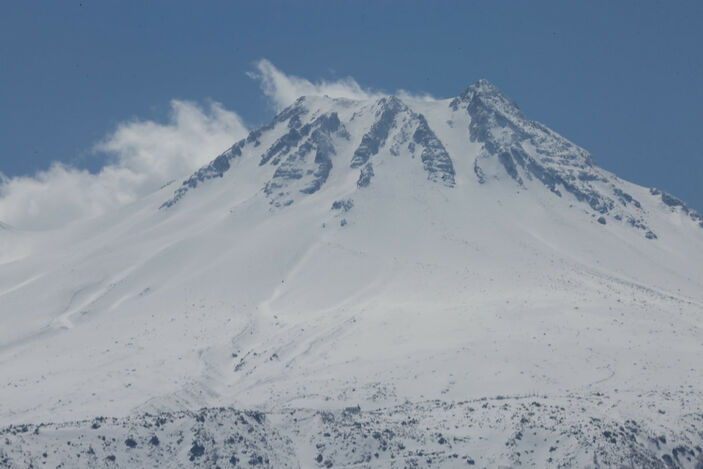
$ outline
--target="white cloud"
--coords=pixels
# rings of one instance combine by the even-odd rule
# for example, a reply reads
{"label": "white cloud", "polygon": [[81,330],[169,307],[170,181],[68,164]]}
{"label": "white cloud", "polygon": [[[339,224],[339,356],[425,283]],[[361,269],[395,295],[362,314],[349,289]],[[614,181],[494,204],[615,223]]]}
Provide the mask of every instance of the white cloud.
{"label": "white cloud", "polygon": [[237,114],[226,110],[218,103],[210,103],[208,110],[190,102],[173,100],[167,124],[136,120],[120,124],[115,131],[95,147],[96,151],[107,152],[111,161],[96,174],[59,163],[53,163],[49,169],[30,176],[8,178],[0,176],[0,219],[20,229],[47,229],[61,226],[76,219],[99,215],[152,192],[170,180],[185,176],[211,160],[234,142],[246,135],[247,130]]}
{"label": "white cloud", "polygon": [[381,96],[381,94],[362,88],[353,78],[349,77],[334,81],[320,81],[315,83],[303,78],[285,74],[275,67],[272,63],[265,59],[261,59],[256,64],[257,71],[247,74],[252,78],[259,80],[263,93],[271,99],[275,107],[279,111],[293,103],[299,96],[328,96],[336,98],[367,99]]}
{"label": "white cloud", "polygon": [[208,113],[192,102],[173,100],[171,104],[170,122],[166,125],[150,121],[135,121],[122,124],[102,142],[96,145],[96,150],[105,152],[113,156],[117,165],[127,168],[139,174],[150,174],[156,176],[161,180],[181,176],[207,163],[237,140],[245,136],[247,131],[242,121],[236,113],[224,109],[220,103],[211,102]]}
{"label": "white cloud", "polygon": [[[276,110],[279,111],[292,104],[299,96],[328,96],[334,98],[363,99],[376,99],[390,94],[361,87],[351,76],[334,81],[322,80],[316,83],[303,78],[292,75],[287,75],[275,67],[272,63],[265,59],[261,59],[255,64],[257,71],[248,73],[250,77],[259,81],[263,93],[270,98]],[[417,99],[425,101],[433,101],[437,99],[428,94],[417,95],[401,89],[393,93],[403,99]]]}

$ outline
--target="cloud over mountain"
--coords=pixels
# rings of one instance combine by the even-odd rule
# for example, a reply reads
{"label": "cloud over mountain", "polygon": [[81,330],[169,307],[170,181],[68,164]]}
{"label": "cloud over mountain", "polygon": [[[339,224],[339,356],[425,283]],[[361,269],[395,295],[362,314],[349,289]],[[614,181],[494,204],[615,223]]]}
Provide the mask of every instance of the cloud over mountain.
{"label": "cloud over mountain", "polygon": [[[82,168],[56,161],[48,168],[28,176],[4,177],[0,169],[0,219],[20,229],[30,230],[55,228],[79,219],[96,216],[147,195],[171,180],[184,176],[205,164],[234,142],[246,135],[247,128],[236,111],[225,109],[219,102],[212,102],[205,106],[192,102],[173,99],[170,104],[171,108],[165,123],[136,119],[123,122],[94,147],[95,152],[109,155],[108,163],[95,174]],[[314,82],[297,76],[285,74],[266,59],[260,59],[248,75],[259,82],[262,92],[270,99],[274,109],[280,111],[301,96],[327,96],[335,98],[363,99],[380,98],[388,93],[364,88],[352,77]],[[403,90],[397,90],[394,95],[434,101],[430,95],[417,96]]]}
{"label": "cloud over mountain", "polygon": [[256,64],[257,71],[248,73],[250,77],[259,81],[262,91],[272,102],[277,111],[281,110],[291,104],[300,96],[327,96],[337,98],[366,99],[381,96],[380,94],[363,88],[352,78],[348,77],[334,81],[321,81],[314,83],[306,79],[292,75],[287,75],[274,66],[271,62],[265,59],[261,59]]}
{"label": "cloud over mountain", "polygon": [[173,100],[166,123],[135,119],[119,124],[116,129],[95,146],[95,151],[109,154],[109,163],[96,173],[58,162],[32,176],[4,177],[0,180],[0,219],[20,229],[51,229],[78,219],[99,215],[154,191],[167,182],[201,166],[237,139],[246,134],[247,130],[240,117],[234,112],[224,109],[220,103],[212,102],[206,108],[189,101]]}

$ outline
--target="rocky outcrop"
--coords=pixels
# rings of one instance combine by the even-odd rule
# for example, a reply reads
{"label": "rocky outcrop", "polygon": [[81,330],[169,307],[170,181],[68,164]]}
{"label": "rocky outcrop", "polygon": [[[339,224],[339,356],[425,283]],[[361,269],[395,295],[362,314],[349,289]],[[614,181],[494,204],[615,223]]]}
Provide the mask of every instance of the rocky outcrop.
{"label": "rocky outcrop", "polygon": [[297,140],[296,146],[291,145],[287,142],[282,145],[280,138],[262,158],[262,163],[270,160],[273,165],[279,164],[270,181],[266,184],[264,191],[271,199],[272,204],[278,206],[287,205],[293,202],[290,186],[295,185],[300,193],[311,194],[317,192],[326,181],[333,166],[332,158],[336,153],[334,142],[335,135],[342,138],[346,137],[346,132],[338,117],[337,113],[333,112],[318,117],[311,123],[301,126],[299,130],[292,129]]}
{"label": "rocky outcrop", "polygon": [[672,212],[678,210],[690,217],[690,219],[699,224],[700,227],[703,228],[703,216],[688,206],[685,202],[666,192],[655,188],[650,188],[650,193],[654,196],[658,196],[665,205],[671,208]]}
{"label": "rocky outcrop", "polygon": [[[474,171],[479,183],[486,183],[489,178],[489,172],[484,164],[485,160],[496,159],[504,169],[505,173],[519,185],[524,186],[526,180],[538,180],[555,195],[561,198],[566,192],[601,216],[609,215],[615,219],[622,219],[624,214],[641,214],[641,203],[618,187],[618,180],[596,166],[592,156],[586,151],[542,125],[526,118],[514,102],[509,99],[495,86],[484,80],[480,80],[451,102],[450,107],[454,112],[464,108],[471,118],[469,129],[470,139],[483,145],[482,153],[474,161]],[[646,232],[651,232],[644,223],[640,228]],[[491,174],[494,178],[500,175]]]}
{"label": "rocky outcrop", "polygon": [[172,198],[163,203],[159,208],[169,208],[178,202],[189,190],[194,189],[200,184],[210,179],[223,177],[224,173],[230,169],[230,160],[242,156],[242,150],[246,142],[245,140],[240,140],[229,149],[217,157],[209,164],[199,170],[183,182],[181,186],[174,193]]}
{"label": "rocky outcrop", "polygon": [[[0,429],[0,466],[12,469],[35,467],[110,468],[117,467],[226,468],[289,468],[378,467],[401,468],[492,467],[611,467],[690,468],[703,466],[702,415],[689,412],[683,400],[669,426],[658,423],[662,414],[650,405],[652,395],[642,398],[639,413],[604,412],[614,402],[606,396],[598,393],[592,395],[542,396],[499,396],[454,402],[434,400],[366,410],[356,406],[325,410],[293,409],[277,414],[221,408],[144,415],[119,419],[99,417],[92,420],[58,424],[18,425]],[[659,398],[666,402],[677,402],[672,398]]]}

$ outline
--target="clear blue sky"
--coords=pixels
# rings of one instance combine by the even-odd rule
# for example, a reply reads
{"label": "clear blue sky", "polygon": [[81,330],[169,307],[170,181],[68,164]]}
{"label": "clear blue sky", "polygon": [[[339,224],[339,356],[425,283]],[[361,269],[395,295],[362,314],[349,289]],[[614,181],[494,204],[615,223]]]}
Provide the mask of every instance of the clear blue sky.
{"label": "clear blue sky", "polygon": [[592,152],[600,166],[641,185],[663,187],[703,211],[703,1],[476,2],[292,1],[279,2],[107,1],[3,2],[0,6],[0,171],[9,176],[33,173],[57,160],[96,170],[102,162],[89,149],[118,123],[135,116],[163,121],[171,98],[201,101],[211,98],[238,112],[252,128],[272,118],[272,111],[255,82],[246,76],[256,60],[265,57],[285,72],[315,80],[353,76],[362,86],[385,90],[403,89],[445,97],[456,95],[479,78],[486,77],[515,99],[529,117],[541,121]]}

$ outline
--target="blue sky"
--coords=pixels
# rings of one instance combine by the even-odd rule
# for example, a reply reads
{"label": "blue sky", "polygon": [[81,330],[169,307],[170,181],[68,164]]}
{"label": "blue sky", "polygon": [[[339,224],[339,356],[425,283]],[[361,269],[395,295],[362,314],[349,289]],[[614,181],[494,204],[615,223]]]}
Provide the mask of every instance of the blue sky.
{"label": "blue sky", "polygon": [[529,117],[542,122],[593,153],[598,164],[633,182],[665,189],[703,211],[703,20],[703,2],[598,1],[580,2],[413,2],[363,1],[207,2],[173,1],[126,2],[85,0],[66,2],[2,2],[0,8],[0,171],[8,178],[34,175],[57,161],[94,172],[116,156],[114,148],[96,152],[96,144],[110,138],[127,122],[168,123],[173,117],[172,99],[198,103],[207,115],[213,100],[240,117],[249,129],[264,123],[275,113],[271,101],[260,91],[260,83],[247,75],[263,57],[285,73],[317,81],[352,77],[364,88],[388,91],[401,89],[441,97],[454,96],[480,77],[488,78],[516,101]]}

